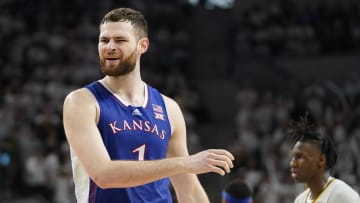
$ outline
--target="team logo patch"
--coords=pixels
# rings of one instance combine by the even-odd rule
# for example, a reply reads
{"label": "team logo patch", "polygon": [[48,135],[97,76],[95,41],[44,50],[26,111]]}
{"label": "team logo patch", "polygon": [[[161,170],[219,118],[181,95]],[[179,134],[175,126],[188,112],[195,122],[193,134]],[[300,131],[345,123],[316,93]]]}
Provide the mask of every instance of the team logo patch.
{"label": "team logo patch", "polygon": [[162,107],[160,105],[152,104],[153,109],[154,113],[154,118],[157,119],[165,121],[165,115],[164,115]]}
{"label": "team logo patch", "polygon": [[134,109],[134,111],[132,113],[133,116],[142,116],[142,115],[139,109],[135,108],[137,109]]}

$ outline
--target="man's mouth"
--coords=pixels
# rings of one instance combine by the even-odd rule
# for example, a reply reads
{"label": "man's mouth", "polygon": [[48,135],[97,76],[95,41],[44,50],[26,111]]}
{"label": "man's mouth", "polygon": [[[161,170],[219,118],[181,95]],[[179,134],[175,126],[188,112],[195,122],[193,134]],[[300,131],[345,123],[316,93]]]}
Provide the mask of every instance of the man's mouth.
{"label": "man's mouth", "polygon": [[106,58],[106,62],[107,61],[110,63],[116,63],[120,62],[120,58]]}
{"label": "man's mouth", "polygon": [[291,175],[297,175],[298,174],[298,170],[294,169],[291,169]]}

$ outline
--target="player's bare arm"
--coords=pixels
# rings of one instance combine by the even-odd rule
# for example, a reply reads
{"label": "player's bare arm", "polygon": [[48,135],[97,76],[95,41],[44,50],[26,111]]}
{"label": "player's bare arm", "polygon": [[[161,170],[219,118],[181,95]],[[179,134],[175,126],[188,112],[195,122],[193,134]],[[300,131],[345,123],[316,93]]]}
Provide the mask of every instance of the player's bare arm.
{"label": "player's bare arm", "polygon": [[101,136],[97,128],[97,119],[99,112],[96,100],[92,94],[86,89],[80,89],[69,94],[65,99],[63,113],[63,119],[65,131],[68,142],[89,175],[94,182],[102,188],[131,187],[151,182],[163,178],[183,173],[192,173],[197,174],[209,172],[215,172],[223,175],[227,172],[230,172],[230,167],[232,167],[231,154],[225,151],[219,150],[210,150],[199,153],[190,157],[177,157],[152,161],[125,161],[127,160],[115,161],[111,160],[101,138]]}

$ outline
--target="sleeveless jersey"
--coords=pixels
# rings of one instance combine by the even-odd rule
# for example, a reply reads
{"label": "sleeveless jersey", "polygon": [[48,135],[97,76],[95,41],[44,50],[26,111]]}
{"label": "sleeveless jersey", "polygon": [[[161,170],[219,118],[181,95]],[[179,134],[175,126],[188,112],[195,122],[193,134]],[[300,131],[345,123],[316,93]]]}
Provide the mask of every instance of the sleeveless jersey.
{"label": "sleeveless jersey", "polygon": [[[145,84],[145,103],[141,106],[134,106],[128,105],[124,102],[100,81],[96,81],[86,86],[96,98],[99,105],[100,111],[99,120],[97,125],[102,137],[105,146],[112,160],[153,160],[162,159],[166,157],[168,142],[171,135],[171,130],[163,98],[157,90]],[[75,154],[71,151],[76,198],[78,203],[172,203],[172,198],[169,189],[169,179],[166,178],[139,186],[128,188],[122,188],[102,189],[95,184],[86,173],[77,158]]]}
{"label": "sleeveless jersey", "polygon": [[302,193],[298,195],[294,202],[295,203],[360,203],[360,201],[359,194],[347,184],[344,181],[331,177],[330,176],[327,184],[324,189],[319,195],[319,196],[314,199],[311,199],[311,197],[309,188],[307,189]]}

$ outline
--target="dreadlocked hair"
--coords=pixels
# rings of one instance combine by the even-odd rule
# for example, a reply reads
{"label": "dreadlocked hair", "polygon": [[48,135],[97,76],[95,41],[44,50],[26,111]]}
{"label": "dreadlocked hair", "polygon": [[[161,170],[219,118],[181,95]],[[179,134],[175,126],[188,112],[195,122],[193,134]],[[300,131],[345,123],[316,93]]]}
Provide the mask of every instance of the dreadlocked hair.
{"label": "dreadlocked hair", "polygon": [[293,120],[289,122],[288,136],[291,138],[294,143],[299,142],[305,142],[310,143],[317,147],[326,157],[326,169],[333,170],[337,160],[337,153],[335,149],[335,146],[330,136],[322,134],[316,131],[313,124],[310,124],[308,117],[308,112],[304,116],[300,117],[300,121],[293,121]]}

